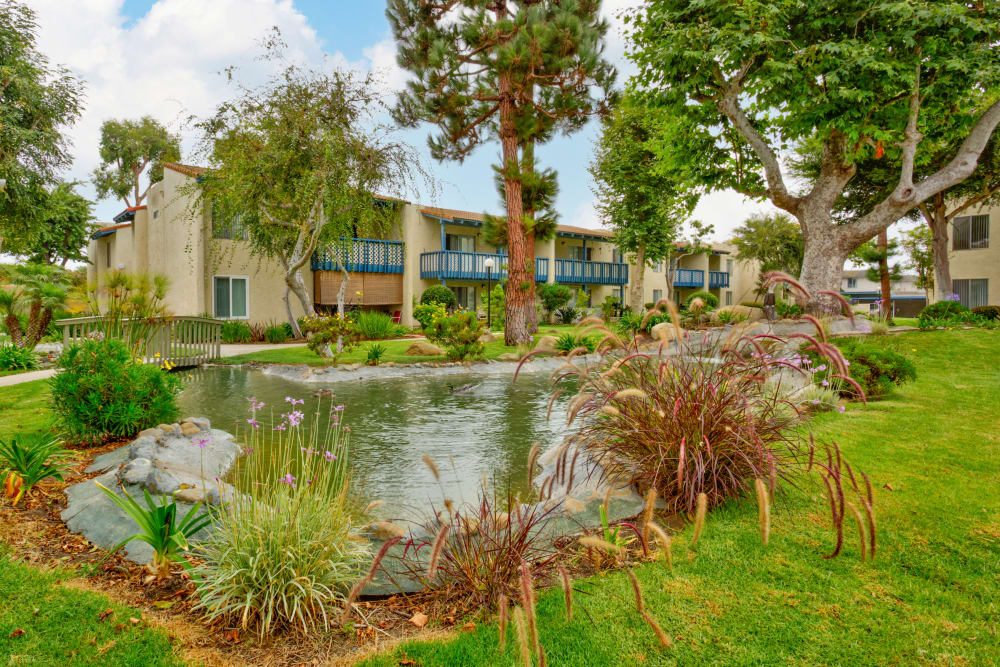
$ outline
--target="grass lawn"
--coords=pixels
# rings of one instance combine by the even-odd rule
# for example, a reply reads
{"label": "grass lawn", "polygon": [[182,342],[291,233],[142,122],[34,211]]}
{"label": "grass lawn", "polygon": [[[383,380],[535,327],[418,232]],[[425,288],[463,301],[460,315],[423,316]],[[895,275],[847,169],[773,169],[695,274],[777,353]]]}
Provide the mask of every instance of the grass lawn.
{"label": "grass lawn", "polygon": [[29,382],[0,388],[0,439],[6,439],[13,435],[21,433],[31,434],[48,430],[51,423],[51,414],[48,408],[49,393],[47,380],[36,380]]}
{"label": "grass lawn", "polygon": [[[304,364],[312,366],[322,366],[333,365],[330,360],[319,357],[303,345],[250,353],[216,360],[215,363],[238,364],[250,362],[284,364]],[[385,345],[386,351],[381,363],[390,362],[401,364],[447,361],[447,357],[443,355],[431,356],[406,356],[405,352],[415,340],[366,341],[359,344],[352,350],[338,358],[337,365],[364,363],[367,357],[368,348],[376,344]],[[485,359],[495,359],[504,353],[517,351],[515,346],[506,346],[501,340],[486,344]],[[577,327],[570,325],[547,325],[540,327],[539,335],[557,335],[574,330]]]}
{"label": "grass lawn", "polygon": [[[538,606],[541,642],[551,665],[772,664],[1000,664],[1000,368],[1000,332],[970,331],[911,333],[875,339],[913,356],[919,371],[918,381],[867,407],[852,405],[845,414],[823,414],[812,422],[818,439],[838,442],[853,466],[870,474],[876,492],[879,550],[875,563],[859,563],[855,525],[847,523],[845,554],[830,561],[821,557],[832,547],[829,512],[816,482],[778,496],[773,507],[771,544],[760,545],[755,502],[735,503],[711,513],[696,555],[688,550],[689,529],[674,540],[675,575],[659,562],[636,568],[650,612],[674,642],[664,650],[636,611],[629,579],[620,571],[578,582],[577,607],[572,623],[566,623],[561,591],[541,594]],[[498,655],[495,624],[485,624],[444,642],[410,642],[366,661],[367,665],[518,665],[516,641],[511,631],[506,652]]]}
{"label": "grass lawn", "polygon": [[65,586],[59,582],[73,576],[71,572],[55,570],[44,571],[11,560],[0,546],[0,586],[3,602],[0,606],[0,660],[9,665],[46,665],[91,664],[126,666],[179,665],[183,663],[175,656],[167,635],[141,622],[141,612],[111,602],[105,596]]}

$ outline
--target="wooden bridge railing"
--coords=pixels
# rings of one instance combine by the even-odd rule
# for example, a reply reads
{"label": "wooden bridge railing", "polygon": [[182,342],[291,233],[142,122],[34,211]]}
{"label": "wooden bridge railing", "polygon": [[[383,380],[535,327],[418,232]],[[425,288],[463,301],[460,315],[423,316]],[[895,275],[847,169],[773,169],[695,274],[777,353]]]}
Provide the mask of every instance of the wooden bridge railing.
{"label": "wooden bridge railing", "polygon": [[[146,363],[161,363],[166,360],[177,366],[195,366],[219,357],[221,352],[221,321],[207,318],[182,316],[155,318],[148,326],[148,333],[138,355]],[[56,320],[56,324],[62,328],[64,347],[90,338],[97,332],[104,333],[107,324],[105,317],[96,316]],[[130,321],[126,320],[121,324],[128,329]]]}

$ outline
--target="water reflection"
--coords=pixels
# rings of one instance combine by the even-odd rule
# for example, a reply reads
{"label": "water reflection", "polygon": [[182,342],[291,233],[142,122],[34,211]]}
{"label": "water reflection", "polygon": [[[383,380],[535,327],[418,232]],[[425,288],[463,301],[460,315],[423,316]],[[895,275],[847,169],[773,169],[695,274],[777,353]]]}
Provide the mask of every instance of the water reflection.
{"label": "water reflection", "polygon": [[[533,441],[541,440],[544,448],[561,439],[565,426],[565,396],[557,400],[550,423],[544,418],[551,395],[546,374],[523,375],[513,384],[509,375],[495,376],[469,375],[430,376],[307,385],[249,370],[210,367],[189,372],[179,401],[182,416],[207,416],[215,427],[232,430],[235,420],[246,420],[249,396],[265,403],[261,424],[264,429],[272,413],[276,424],[287,409],[286,396],[305,399],[304,413],[312,416],[318,405],[345,404],[344,423],[350,426],[354,469],[365,482],[365,495],[385,501],[386,516],[412,517],[432,501],[438,505],[444,496],[458,501],[474,499],[478,485],[485,474],[500,491],[523,492],[527,490],[526,458]],[[440,486],[420,459],[426,453],[437,461],[441,474]],[[316,398],[312,394],[327,387],[335,396]],[[452,388],[470,384],[470,388],[456,392]]]}

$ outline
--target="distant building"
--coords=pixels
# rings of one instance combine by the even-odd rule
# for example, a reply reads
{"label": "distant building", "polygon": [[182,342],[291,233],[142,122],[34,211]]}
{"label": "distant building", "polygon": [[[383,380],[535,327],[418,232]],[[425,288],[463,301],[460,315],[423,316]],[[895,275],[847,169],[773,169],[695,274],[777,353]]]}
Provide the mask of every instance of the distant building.
{"label": "distant building", "polygon": [[[877,302],[881,299],[881,285],[879,281],[870,281],[867,275],[867,269],[849,269],[843,271],[841,292],[852,303],[855,311],[879,310]],[[927,295],[925,291],[916,287],[916,275],[903,275],[900,279],[891,281],[891,298],[893,315],[899,317],[916,317],[927,304]]]}
{"label": "distant building", "polygon": [[949,250],[952,291],[957,297],[959,302],[969,307],[1000,304],[1000,205],[971,208],[968,215],[956,217],[949,228]]}

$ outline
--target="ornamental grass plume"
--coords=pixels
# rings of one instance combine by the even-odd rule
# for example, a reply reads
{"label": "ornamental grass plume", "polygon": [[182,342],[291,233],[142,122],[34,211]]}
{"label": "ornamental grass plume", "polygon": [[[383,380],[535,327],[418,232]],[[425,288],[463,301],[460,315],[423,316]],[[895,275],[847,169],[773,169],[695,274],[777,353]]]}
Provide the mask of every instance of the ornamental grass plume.
{"label": "ornamental grass plume", "polygon": [[499,640],[499,650],[502,654],[505,650],[509,608],[509,604],[506,595],[501,594],[498,602],[499,610],[498,626]]}
{"label": "ornamental grass plume", "polygon": [[769,495],[767,487],[763,480],[758,477],[755,481],[755,486],[758,504],[758,515],[761,539],[765,546],[769,543],[770,527],[770,510]]}
{"label": "ornamental grass plume", "polygon": [[567,619],[567,623],[572,621],[573,600],[572,593],[572,581],[567,570],[561,564],[556,568],[560,578],[560,582],[563,590]]}
{"label": "ornamental grass plume", "polygon": [[656,496],[656,490],[651,487],[646,496],[646,500],[642,517],[642,536],[644,545],[649,544],[649,538],[650,526],[652,519],[655,506]]}
{"label": "ornamental grass plume", "polygon": [[671,641],[659,625],[646,609],[639,583],[632,569],[628,568],[626,571],[630,579],[636,600],[637,608],[641,616],[654,632],[663,647],[670,647]]}
{"label": "ornamental grass plume", "polygon": [[697,500],[697,507],[695,516],[694,529],[690,547],[695,548],[703,531],[708,505],[706,493],[699,493]]}
{"label": "ornamental grass plume", "polygon": [[439,470],[437,465],[433,458],[426,454],[422,455],[422,460],[424,463],[432,473],[436,481],[440,482]]}
{"label": "ornamental grass plume", "polygon": [[531,645],[535,654],[537,655],[540,663],[543,662],[537,626],[537,622],[535,610],[535,593],[529,565],[523,560],[520,565],[520,589],[522,602],[522,606],[525,611]]}
{"label": "ornamental grass plume", "polygon": [[443,523],[436,536],[432,546],[430,559],[427,572],[427,576],[428,580],[433,580],[436,575],[441,552],[444,547],[451,524],[449,523]]}
{"label": "ornamental grass plume", "polygon": [[527,624],[524,612],[522,608],[516,607],[513,612],[513,617],[518,643],[520,656],[523,667],[532,667],[532,651],[528,637]]}
{"label": "ornamental grass plume", "polygon": [[651,522],[647,525],[655,536],[664,554],[665,561],[670,571],[673,572],[672,547],[672,540],[662,528],[655,523]]}

